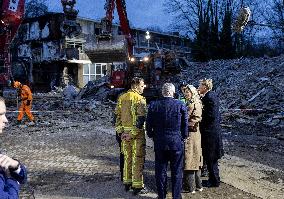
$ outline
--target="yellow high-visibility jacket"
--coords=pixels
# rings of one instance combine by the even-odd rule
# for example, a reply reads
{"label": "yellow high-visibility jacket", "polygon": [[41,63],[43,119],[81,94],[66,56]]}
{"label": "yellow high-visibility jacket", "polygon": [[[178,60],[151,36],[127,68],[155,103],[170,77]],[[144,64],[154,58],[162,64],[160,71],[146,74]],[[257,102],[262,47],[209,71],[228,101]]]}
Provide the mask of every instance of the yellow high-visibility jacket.
{"label": "yellow high-visibility jacket", "polygon": [[116,116],[116,125],[115,123],[116,130],[118,134],[125,132],[130,132],[131,138],[135,138],[141,130],[141,129],[137,128],[137,126],[138,118],[142,117],[146,118],[146,111],[147,109],[146,104],[146,100],[142,95],[138,94],[135,90],[131,89],[125,93],[121,95],[118,99],[118,102],[115,110]]}

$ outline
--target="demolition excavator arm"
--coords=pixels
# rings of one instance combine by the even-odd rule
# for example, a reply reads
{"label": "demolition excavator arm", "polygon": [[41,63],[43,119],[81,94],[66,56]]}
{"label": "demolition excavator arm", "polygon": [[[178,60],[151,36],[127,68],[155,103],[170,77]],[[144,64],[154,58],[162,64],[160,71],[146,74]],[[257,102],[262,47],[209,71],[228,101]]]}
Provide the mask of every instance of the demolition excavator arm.
{"label": "demolition excavator arm", "polygon": [[1,91],[3,87],[3,86],[7,85],[11,77],[12,77],[11,72],[11,60],[10,45],[17,32],[18,29],[23,19],[24,13],[25,0],[4,0],[0,1],[0,8],[1,12],[0,17],[0,81]]}
{"label": "demolition excavator arm", "polygon": [[[13,80],[11,69],[11,59],[10,46],[24,17],[25,9],[25,0],[0,0],[0,60],[0,84],[1,90],[10,83],[9,81]],[[80,33],[81,29],[78,23],[76,23],[76,19],[78,11],[73,8],[77,0],[61,0],[65,17],[62,28],[61,29],[64,35],[70,37],[78,35]]]}
{"label": "demolition excavator arm", "polygon": [[112,28],[113,12],[114,14],[115,4],[116,6],[119,18],[121,30],[122,30],[123,35],[125,35],[125,38],[127,42],[127,47],[128,57],[132,57],[133,55],[133,50],[134,40],[131,31],[127,15],[126,6],[125,0],[107,0],[105,4],[106,16],[102,23],[104,23],[102,33],[105,35],[110,35],[111,37]]}

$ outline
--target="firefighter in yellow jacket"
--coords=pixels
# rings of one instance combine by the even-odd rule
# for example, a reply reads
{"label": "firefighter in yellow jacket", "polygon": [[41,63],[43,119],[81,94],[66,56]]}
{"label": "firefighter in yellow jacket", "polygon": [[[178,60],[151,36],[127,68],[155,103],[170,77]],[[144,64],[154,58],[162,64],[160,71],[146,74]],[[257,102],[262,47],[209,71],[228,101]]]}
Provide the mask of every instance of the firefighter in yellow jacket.
{"label": "firefighter in yellow jacket", "polygon": [[146,102],[145,98],[141,95],[145,87],[143,79],[136,77],[132,79],[131,85],[131,89],[119,97],[115,112],[116,112],[116,129],[117,133],[121,136],[122,142],[122,151],[124,155],[123,182],[125,186],[125,190],[129,191],[132,187],[134,195],[146,193],[147,191],[143,183],[143,176],[142,174],[144,165],[145,153],[145,143],[146,145],[144,122],[145,124],[146,108]]}
{"label": "firefighter in yellow jacket", "polygon": [[31,112],[32,102],[33,99],[31,90],[30,89],[27,85],[23,85],[19,82],[18,81],[14,81],[13,84],[14,87],[18,89],[19,89],[19,93],[21,98],[21,104],[19,108],[19,112],[17,120],[18,123],[21,123],[22,120],[25,112],[32,124],[34,124],[34,117]]}

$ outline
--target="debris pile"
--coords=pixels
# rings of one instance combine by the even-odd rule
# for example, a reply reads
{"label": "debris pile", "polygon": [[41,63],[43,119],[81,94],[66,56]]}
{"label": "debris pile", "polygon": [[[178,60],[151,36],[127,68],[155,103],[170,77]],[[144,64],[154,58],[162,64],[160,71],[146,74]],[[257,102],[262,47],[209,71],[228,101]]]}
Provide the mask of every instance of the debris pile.
{"label": "debris pile", "polygon": [[65,107],[69,107],[71,104],[75,99],[78,93],[77,88],[75,86],[71,85],[67,85],[63,90],[62,95],[63,93],[63,103]]}
{"label": "debris pile", "polygon": [[61,110],[63,109],[62,96],[62,90],[56,92],[54,91],[47,93],[34,93],[33,96],[33,108],[31,109],[36,110],[46,111],[53,110]]}
{"label": "debris pile", "polygon": [[108,92],[111,90],[108,85],[109,85],[109,76],[105,76],[95,81],[89,81],[80,91],[76,98],[75,98],[77,101],[82,99],[89,100],[93,99],[100,100],[106,100],[108,95]]}
{"label": "debris pile", "polygon": [[185,69],[179,78],[180,80],[184,80],[191,84],[198,86],[198,80],[204,78],[212,78],[214,84],[213,89],[219,94],[221,105],[222,116],[224,121],[229,123],[233,121],[243,124],[263,126],[271,127],[278,132],[279,136],[284,138],[284,135],[280,135],[284,128],[284,55],[272,58],[256,58],[252,59],[248,58],[243,58],[231,60],[222,60],[212,61],[205,63],[201,63],[191,62],[190,67]]}
{"label": "debris pile", "polygon": [[53,91],[48,93],[35,93],[33,103],[33,109],[38,116],[44,121],[44,116],[47,112],[59,114],[60,113],[69,115],[72,114],[77,114],[78,110],[80,115],[82,113],[82,121],[85,114],[90,115],[95,119],[103,119],[103,121],[107,121],[112,122],[113,118],[113,111],[115,103],[105,100],[106,92],[101,90],[105,87],[103,85],[106,78],[101,78],[100,80],[93,82],[89,82],[78,94],[78,88],[74,87],[73,85],[69,85],[62,89],[58,89],[57,91]]}
{"label": "debris pile", "polygon": [[[229,128],[238,126],[242,127],[245,125],[251,128],[258,128],[262,131],[268,130],[271,131],[271,135],[280,139],[284,139],[284,91],[284,55],[273,58],[243,58],[231,60],[222,60],[212,61],[204,63],[190,62],[190,66],[186,68],[179,74],[170,78],[170,81],[177,85],[182,81],[198,86],[200,78],[212,78],[214,84],[213,88],[218,94],[220,98],[222,118],[223,118],[223,126]],[[103,114],[102,117],[112,118],[112,112],[114,105],[107,100],[110,94],[115,89],[110,89],[108,85],[109,76],[106,76],[96,81],[90,82],[75,96],[76,92],[76,88],[67,87],[60,92],[47,94],[40,102],[36,104],[37,109],[44,110],[62,109],[81,110]]]}

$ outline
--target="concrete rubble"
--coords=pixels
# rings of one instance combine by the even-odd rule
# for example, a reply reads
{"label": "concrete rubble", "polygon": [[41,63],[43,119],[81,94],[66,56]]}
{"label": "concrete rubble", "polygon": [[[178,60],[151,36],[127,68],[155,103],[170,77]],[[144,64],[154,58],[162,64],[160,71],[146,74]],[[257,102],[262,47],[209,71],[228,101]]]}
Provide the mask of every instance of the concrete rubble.
{"label": "concrete rubble", "polygon": [[223,122],[223,126],[230,128],[234,127],[234,123],[241,125],[249,125],[252,127],[265,127],[275,132],[274,137],[283,140],[284,138],[284,59],[284,55],[272,58],[243,58],[231,60],[222,60],[212,61],[205,63],[198,63],[192,62],[189,68],[184,69],[180,77],[179,78],[191,84],[198,86],[198,80],[205,78],[213,78],[214,88],[219,95],[221,104],[221,110]]}
{"label": "concrete rubble", "polygon": [[[202,78],[213,78],[215,87],[220,97],[221,104],[223,139],[226,155],[221,162],[222,168],[222,180],[227,184],[222,184],[221,189],[209,189],[204,192],[205,196],[197,194],[194,198],[218,198],[222,194],[226,194],[229,190],[233,192],[221,198],[232,198],[232,194],[236,194],[235,198],[256,198],[240,190],[246,191],[262,198],[268,198],[267,195],[274,194],[275,198],[284,191],[278,187],[283,186],[284,175],[283,171],[284,159],[283,127],[284,107],[283,100],[284,70],[284,55],[273,58],[262,58],[254,59],[244,58],[232,60],[222,60],[205,63],[196,63],[190,62],[190,67],[182,70],[181,74],[171,77],[170,81],[178,85],[182,81],[186,81],[191,84],[198,85],[198,80]],[[33,109],[36,120],[36,125],[16,125],[17,108],[13,106],[7,106],[7,114],[9,125],[6,130],[9,134],[3,135],[3,150],[17,154],[27,164],[31,171],[29,184],[35,191],[35,195],[54,193],[58,188],[58,184],[65,183],[67,199],[77,195],[71,191],[72,195],[68,195],[74,183],[88,182],[101,184],[100,178],[96,179],[96,175],[104,173],[114,175],[114,181],[106,181],[113,187],[119,185],[118,160],[118,155],[113,126],[113,111],[116,103],[107,99],[110,89],[107,85],[108,77],[106,76],[98,81],[90,82],[80,91],[74,87],[58,88],[54,91],[47,93],[34,93]],[[253,186],[261,180],[264,188],[268,183],[274,183],[269,189],[273,186],[274,191],[262,191],[252,188],[246,185]],[[105,187],[96,190],[103,197],[94,197],[92,189],[83,192],[89,194],[89,198],[104,198],[113,194],[105,191]],[[154,191],[153,174],[146,177],[146,183]],[[248,167],[251,163],[267,165],[268,169],[260,168],[253,165]],[[249,178],[251,182],[241,179],[236,180],[236,176],[244,176]],[[122,190],[120,199],[124,197],[123,187],[116,187],[115,190]],[[260,172],[260,176],[250,172],[247,168]],[[24,194],[30,195],[29,188],[24,188]],[[152,149],[148,149],[147,155],[152,157]],[[245,160],[234,159],[230,156],[241,157]],[[245,171],[252,175],[238,175]],[[149,169],[149,159],[144,168]],[[61,175],[65,176],[67,180],[63,178],[57,178]],[[108,162],[112,158],[113,164]],[[110,149],[111,153],[105,154]],[[81,188],[85,185],[76,186]],[[109,165],[113,167],[111,171]]]}
{"label": "concrete rubble", "polygon": [[[220,97],[222,117],[223,117],[223,126],[230,128],[234,123],[271,128],[277,132],[274,136],[280,139],[284,139],[283,131],[284,127],[284,66],[284,55],[273,58],[259,58],[253,59],[247,58],[243,58],[231,60],[222,60],[212,61],[205,63],[201,63],[191,62],[189,68],[184,68],[181,74],[170,78],[170,81],[177,85],[182,81],[198,86],[198,80],[204,78],[213,78],[214,88]],[[110,92],[114,92],[108,86],[108,76],[106,76],[94,82],[90,82],[81,90],[75,99],[75,107],[80,107],[83,105],[89,107],[95,107],[96,101],[107,101]],[[91,102],[96,99],[95,103]],[[94,108],[87,108],[92,110]]]}
{"label": "concrete rubble", "polygon": [[[219,95],[221,104],[222,122],[223,127],[230,128],[243,125],[268,129],[272,130],[273,137],[283,140],[284,138],[284,55],[272,58],[258,58],[252,59],[248,58],[244,58],[229,60],[220,60],[203,63],[190,62],[190,66],[182,70],[181,74],[172,77],[168,80],[177,85],[183,81],[198,86],[198,80],[205,78],[212,78],[214,83],[214,88]],[[96,111],[96,108],[100,107],[103,102],[109,101],[109,95],[113,92],[120,92],[120,91],[109,88],[109,76],[104,76],[103,78],[89,83],[79,91],[74,86],[69,86],[63,89],[57,89],[56,95],[53,93],[47,94],[46,102],[40,105],[40,109],[47,110],[56,107],[61,109],[65,108],[84,109],[90,111]],[[63,98],[63,105],[59,100]],[[50,101],[51,98],[55,100]]]}

